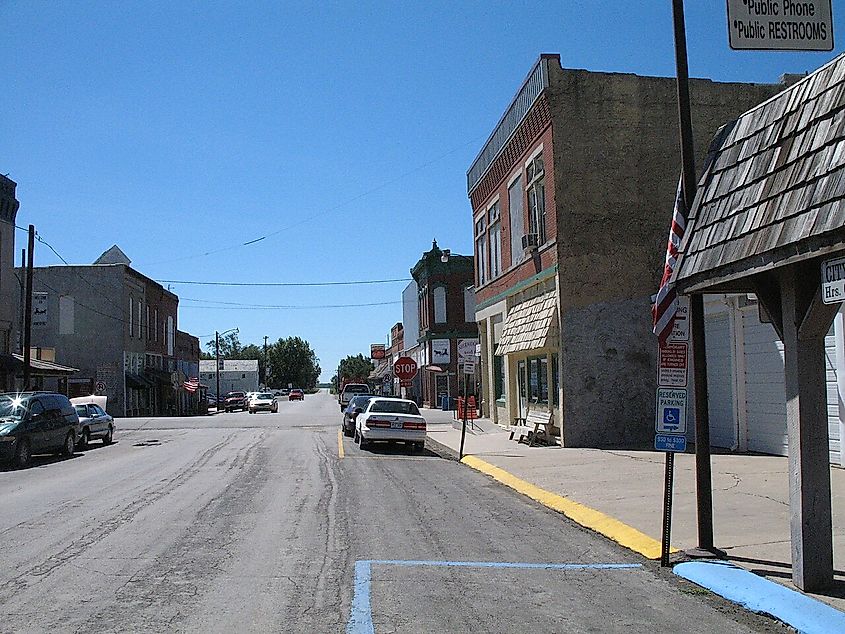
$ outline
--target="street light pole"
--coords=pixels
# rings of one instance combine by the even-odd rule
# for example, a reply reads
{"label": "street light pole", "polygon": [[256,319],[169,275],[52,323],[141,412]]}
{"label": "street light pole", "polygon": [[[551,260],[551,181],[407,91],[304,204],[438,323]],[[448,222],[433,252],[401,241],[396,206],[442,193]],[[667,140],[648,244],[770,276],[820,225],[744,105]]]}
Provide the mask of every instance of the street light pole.
{"label": "street light pole", "polygon": [[219,414],[220,392],[220,363],[219,340],[219,333],[215,330],[216,363],[215,367],[216,387],[216,396],[215,411]]}
{"label": "street light pole", "polygon": [[32,322],[33,282],[35,227],[30,224],[28,228],[28,244],[26,274],[26,291],[25,302],[23,355],[24,359],[23,390],[26,391],[30,389],[31,375],[31,344]]}

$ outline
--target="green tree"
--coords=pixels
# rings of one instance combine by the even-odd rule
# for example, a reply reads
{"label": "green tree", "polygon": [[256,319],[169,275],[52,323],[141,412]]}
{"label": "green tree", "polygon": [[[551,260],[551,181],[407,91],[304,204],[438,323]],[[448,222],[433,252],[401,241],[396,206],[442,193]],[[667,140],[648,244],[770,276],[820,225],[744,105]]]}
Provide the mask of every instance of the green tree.
{"label": "green tree", "polygon": [[267,354],[268,385],[280,387],[285,387],[289,384],[306,389],[311,389],[315,387],[321,371],[319,360],[307,341],[299,337],[289,337],[284,339],[280,339],[268,347]]}
{"label": "green tree", "polygon": [[366,382],[369,375],[375,367],[370,359],[362,354],[354,356],[348,356],[342,360],[339,365],[339,371],[341,379],[344,383],[353,382]]}
{"label": "green tree", "polygon": [[[254,357],[245,357],[241,356],[243,347],[239,340],[237,332],[232,332],[220,337],[220,357],[223,359],[235,359],[256,358]],[[204,344],[209,352],[203,354],[203,358],[212,359],[216,359],[216,343],[214,338]]]}

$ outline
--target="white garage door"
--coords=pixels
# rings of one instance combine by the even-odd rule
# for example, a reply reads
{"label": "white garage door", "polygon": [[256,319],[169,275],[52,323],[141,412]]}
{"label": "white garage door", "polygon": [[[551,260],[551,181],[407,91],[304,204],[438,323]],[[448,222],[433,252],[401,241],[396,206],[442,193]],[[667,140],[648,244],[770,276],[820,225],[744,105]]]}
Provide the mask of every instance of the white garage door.
{"label": "white garage door", "polygon": [[730,321],[727,311],[707,316],[705,324],[708,396],[711,446],[730,449],[736,447],[736,423],[734,407],[734,372],[732,356],[733,342],[730,329]]}

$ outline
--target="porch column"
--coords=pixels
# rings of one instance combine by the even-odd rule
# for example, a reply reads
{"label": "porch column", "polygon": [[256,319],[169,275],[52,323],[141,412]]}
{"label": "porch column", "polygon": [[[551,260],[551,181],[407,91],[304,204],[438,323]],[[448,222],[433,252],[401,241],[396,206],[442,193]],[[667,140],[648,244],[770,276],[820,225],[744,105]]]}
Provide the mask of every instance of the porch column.
{"label": "porch column", "polygon": [[809,267],[790,266],[781,277],[781,296],[787,414],[791,546],[792,550],[792,580],[803,591],[814,591],[830,586],[833,581],[831,498],[824,345],[825,335],[839,306],[822,304],[821,299],[819,266]]}

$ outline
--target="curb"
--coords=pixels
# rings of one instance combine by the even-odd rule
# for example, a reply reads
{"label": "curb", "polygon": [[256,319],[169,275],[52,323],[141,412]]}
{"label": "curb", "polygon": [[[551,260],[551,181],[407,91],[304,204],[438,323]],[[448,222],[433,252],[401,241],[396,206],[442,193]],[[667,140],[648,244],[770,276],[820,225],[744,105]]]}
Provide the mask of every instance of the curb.
{"label": "curb", "polygon": [[[445,458],[458,461],[467,466],[484,474],[551,509],[564,515],[576,523],[608,538],[624,547],[652,560],[661,559],[661,543],[638,530],[608,515],[562,496],[548,491],[515,476],[506,471],[472,455],[465,455],[463,459],[459,460],[457,451],[428,437],[427,442],[431,450]],[[675,553],[680,552],[675,548],[670,548],[670,552]]]}

